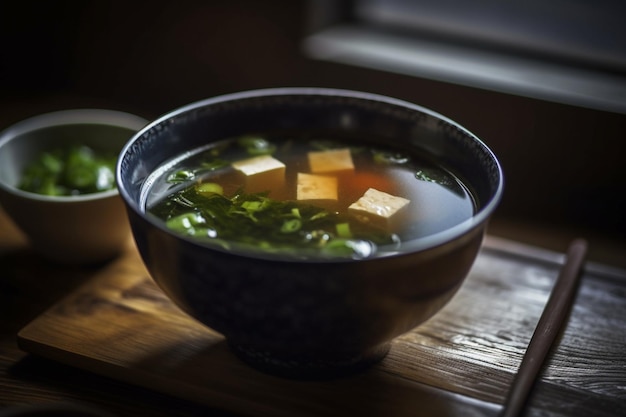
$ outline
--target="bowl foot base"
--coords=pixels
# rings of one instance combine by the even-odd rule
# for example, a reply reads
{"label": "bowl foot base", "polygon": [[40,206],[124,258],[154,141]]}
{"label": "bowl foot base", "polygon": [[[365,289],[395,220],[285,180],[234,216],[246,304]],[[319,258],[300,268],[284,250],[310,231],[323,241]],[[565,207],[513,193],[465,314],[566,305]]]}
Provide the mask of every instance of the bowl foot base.
{"label": "bowl foot base", "polygon": [[282,352],[278,354],[277,353],[229,342],[230,348],[238,358],[253,368],[266,373],[292,379],[331,379],[356,373],[362,371],[383,359],[389,351],[391,343],[386,343],[364,352],[348,354],[303,355]]}

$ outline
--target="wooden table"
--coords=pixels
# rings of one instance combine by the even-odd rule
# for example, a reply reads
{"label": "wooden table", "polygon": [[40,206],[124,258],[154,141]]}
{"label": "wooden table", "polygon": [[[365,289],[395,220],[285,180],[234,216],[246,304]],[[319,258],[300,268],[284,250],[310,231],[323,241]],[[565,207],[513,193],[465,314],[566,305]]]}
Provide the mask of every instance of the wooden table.
{"label": "wooden table", "polygon": [[[354,376],[330,381],[291,381],[255,372],[237,361],[226,348],[221,336],[190,320],[170,303],[149,279],[130,241],[127,249],[119,258],[98,267],[69,267],[49,264],[30,251],[26,241],[0,210],[0,405],[79,403],[120,416],[266,415],[271,416],[373,415],[378,416],[496,416],[551,289],[563,259],[562,255],[490,236],[464,286],[444,310],[420,328],[396,339],[387,358],[370,370]],[[568,322],[529,399],[526,415],[559,416],[605,416],[626,415],[626,271],[601,265],[588,263]]]}

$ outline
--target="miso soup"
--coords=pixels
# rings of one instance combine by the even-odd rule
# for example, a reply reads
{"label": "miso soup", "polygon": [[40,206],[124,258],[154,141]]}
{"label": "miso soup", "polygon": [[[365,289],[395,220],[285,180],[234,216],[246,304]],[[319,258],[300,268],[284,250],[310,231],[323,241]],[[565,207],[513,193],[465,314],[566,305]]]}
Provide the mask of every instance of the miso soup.
{"label": "miso soup", "polygon": [[173,231],[196,239],[230,248],[234,246],[298,257],[335,257],[360,259],[375,256],[381,252],[398,250],[403,242],[441,232],[472,217],[475,211],[475,202],[463,183],[452,173],[421,155],[364,141],[362,146],[336,137],[310,138],[291,135],[267,134],[232,138],[212,143],[162,165],[149,180],[150,186],[146,202],[146,211],[159,218]]}

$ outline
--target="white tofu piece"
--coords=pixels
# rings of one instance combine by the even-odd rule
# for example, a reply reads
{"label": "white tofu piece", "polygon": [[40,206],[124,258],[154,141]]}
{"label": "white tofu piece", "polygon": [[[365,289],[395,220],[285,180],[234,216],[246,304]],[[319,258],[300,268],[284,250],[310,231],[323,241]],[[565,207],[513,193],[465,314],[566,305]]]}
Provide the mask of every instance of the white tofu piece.
{"label": "white tofu piece", "polygon": [[280,189],[284,187],[285,177],[285,164],[269,155],[262,155],[238,161],[232,163],[233,168],[243,174],[245,183],[244,187],[246,192],[251,193],[261,192],[276,189]]}
{"label": "white tofu piece", "polygon": [[410,200],[380,191],[373,188],[369,188],[362,197],[348,207],[348,211],[359,220],[365,222],[369,222],[374,225],[392,231],[397,230],[408,205]]}
{"label": "white tofu piece", "polygon": [[308,157],[310,168],[312,173],[331,173],[343,171],[354,171],[354,166],[349,148],[343,148],[341,149],[337,149],[321,151],[313,151],[308,153]]}
{"label": "white tofu piece", "polygon": [[336,201],[338,198],[338,181],[336,177],[324,175],[319,175],[303,173],[298,173],[297,178],[297,200],[331,200]]}

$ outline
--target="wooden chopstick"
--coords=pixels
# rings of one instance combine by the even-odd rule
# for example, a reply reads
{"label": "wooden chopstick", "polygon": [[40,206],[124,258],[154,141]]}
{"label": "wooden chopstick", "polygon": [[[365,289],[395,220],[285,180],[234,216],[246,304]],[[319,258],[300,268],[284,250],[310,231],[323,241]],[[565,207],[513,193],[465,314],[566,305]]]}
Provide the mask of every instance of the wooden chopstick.
{"label": "wooden chopstick", "polygon": [[500,417],[515,417],[520,415],[537,376],[563,324],[569,313],[577,288],[587,250],[587,242],[583,239],[576,239],[570,243],[567,253],[564,266],[562,267],[530,342],[513,382]]}

